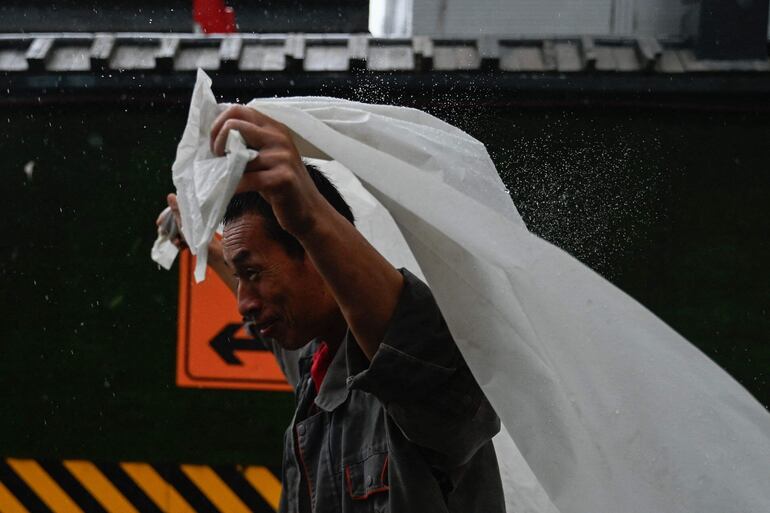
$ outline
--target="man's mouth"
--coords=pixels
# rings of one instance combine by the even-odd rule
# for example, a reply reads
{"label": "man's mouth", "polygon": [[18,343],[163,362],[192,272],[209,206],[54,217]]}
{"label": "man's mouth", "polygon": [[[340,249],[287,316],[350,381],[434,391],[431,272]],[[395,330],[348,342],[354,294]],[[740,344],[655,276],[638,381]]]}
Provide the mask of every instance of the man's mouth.
{"label": "man's mouth", "polygon": [[269,322],[258,325],[259,332],[260,336],[268,338],[272,338],[275,330],[276,321],[269,321]]}
{"label": "man's mouth", "polygon": [[258,322],[252,320],[246,321],[246,326],[247,330],[252,336],[256,336],[268,338],[272,338],[276,330],[276,326],[279,320],[274,318]]}

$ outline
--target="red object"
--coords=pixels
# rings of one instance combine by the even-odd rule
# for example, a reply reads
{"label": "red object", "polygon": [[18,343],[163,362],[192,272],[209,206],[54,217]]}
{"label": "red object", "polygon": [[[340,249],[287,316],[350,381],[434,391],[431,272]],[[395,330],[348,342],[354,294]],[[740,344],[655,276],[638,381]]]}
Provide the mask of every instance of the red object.
{"label": "red object", "polygon": [[317,394],[333,358],[333,354],[326,343],[322,341],[318,348],[314,354],[311,366],[311,377],[316,389]]}
{"label": "red object", "polygon": [[194,21],[201,29],[205,33],[236,33],[235,13],[232,7],[226,6],[223,0],[193,0],[193,17]]}

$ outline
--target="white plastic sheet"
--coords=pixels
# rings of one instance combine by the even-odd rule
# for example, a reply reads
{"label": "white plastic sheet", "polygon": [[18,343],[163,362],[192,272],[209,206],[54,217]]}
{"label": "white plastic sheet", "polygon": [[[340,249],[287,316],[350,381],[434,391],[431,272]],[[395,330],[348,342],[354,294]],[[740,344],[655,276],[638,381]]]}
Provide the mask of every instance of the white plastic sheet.
{"label": "white plastic sheet", "polygon": [[[767,513],[770,509],[770,416],[750,394],[704,355],[646,309],[566,253],[531,234],[523,224],[482,144],[459,130],[418,110],[372,105],[327,98],[256,99],[248,105],[289,126],[303,155],[337,161],[337,177],[349,170],[394,219],[398,230],[362,220],[374,245],[412,253],[434,293],[462,353],[505,426],[496,442],[509,512],[566,513]],[[216,222],[246,161],[210,158],[205,116],[196,114],[218,111],[206,76],[200,71],[187,126],[173,170],[187,238],[196,241],[199,260],[205,251],[206,229]],[[352,185],[342,192],[370,201]],[[192,188],[213,178],[227,184]]]}
{"label": "white plastic sheet", "polygon": [[255,150],[247,149],[242,137],[236,130],[228,134],[225,157],[215,157],[211,151],[209,135],[212,124],[224,107],[217,104],[211,88],[211,80],[205,73],[199,70],[187,122],[172,169],[173,182],[176,187],[184,237],[191,251],[196,257],[195,278],[198,283],[205,278],[208,244],[220,223],[228,200],[233,194],[247,163],[258,155]]}

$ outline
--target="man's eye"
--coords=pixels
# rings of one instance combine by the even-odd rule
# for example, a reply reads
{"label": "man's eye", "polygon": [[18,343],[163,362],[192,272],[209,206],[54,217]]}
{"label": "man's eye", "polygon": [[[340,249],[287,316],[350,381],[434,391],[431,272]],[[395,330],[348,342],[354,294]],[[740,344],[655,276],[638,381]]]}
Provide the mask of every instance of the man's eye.
{"label": "man's eye", "polygon": [[244,280],[253,282],[258,280],[262,273],[258,270],[252,269],[248,269],[240,272],[233,273],[234,278],[238,281]]}

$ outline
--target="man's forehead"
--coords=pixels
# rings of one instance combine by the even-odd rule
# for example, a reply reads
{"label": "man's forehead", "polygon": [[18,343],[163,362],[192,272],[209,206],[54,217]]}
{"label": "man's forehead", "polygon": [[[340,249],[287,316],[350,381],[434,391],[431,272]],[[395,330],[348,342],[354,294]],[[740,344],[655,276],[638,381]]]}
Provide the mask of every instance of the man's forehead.
{"label": "man's forehead", "polygon": [[263,247],[268,243],[268,238],[263,225],[263,221],[261,217],[253,214],[245,214],[226,224],[224,228],[222,242],[225,257],[233,263],[238,263],[258,254]]}
{"label": "man's forehead", "polygon": [[248,261],[251,254],[249,250],[245,248],[241,248],[234,253],[229,260],[234,265],[238,265]]}

